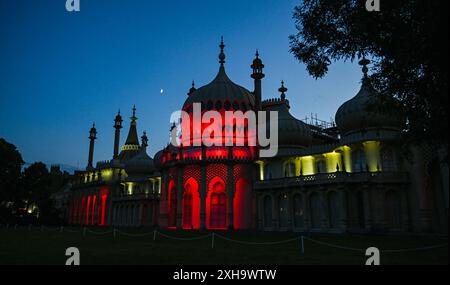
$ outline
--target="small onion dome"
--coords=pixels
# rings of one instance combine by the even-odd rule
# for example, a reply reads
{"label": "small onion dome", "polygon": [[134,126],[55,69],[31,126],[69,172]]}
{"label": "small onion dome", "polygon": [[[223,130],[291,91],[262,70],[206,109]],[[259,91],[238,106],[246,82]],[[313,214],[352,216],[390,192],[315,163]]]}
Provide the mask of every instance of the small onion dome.
{"label": "small onion dome", "polygon": [[155,170],[154,163],[153,159],[146,153],[145,148],[142,148],[136,156],[135,156],[125,164],[125,170],[128,175],[139,174],[149,174]]}
{"label": "small onion dome", "polygon": [[342,135],[346,135],[352,133],[360,131],[376,130],[383,129],[400,131],[404,125],[404,120],[399,114],[395,107],[398,103],[394,98],[382,98],[371,85],[367,76],[367,66],[368,60],[363,59],[360,63],[364,65],[363,69],[364,75],[361,88],[357,95],[340,106],[335,115],[335,120],[338,128]]}
{"label": "small onion dome", "polygon": [[281,88],[280,88],[282,95],[280,99],[270,99],[262,102],[263,110],[267,112],[267,127],[269,130],[269,111],[278,111],[278,143],[280,147],[306,147],[312,144],[312,134],[309,126],[305,123],[291,115],[289,111],[290,108],[288,100],[285,99],[285,93],[287,90],[283,83]]}

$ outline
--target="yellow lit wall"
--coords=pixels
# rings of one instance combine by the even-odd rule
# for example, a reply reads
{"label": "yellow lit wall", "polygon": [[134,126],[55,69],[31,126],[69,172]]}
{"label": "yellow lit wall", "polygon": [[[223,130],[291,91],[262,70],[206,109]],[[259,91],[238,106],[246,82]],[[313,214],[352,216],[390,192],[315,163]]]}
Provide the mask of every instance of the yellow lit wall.
{"label": "yellow lit wall", "polygon": [[374,172],[381,171],[380,150],[380,142],[376,141],[368,141],[363,143],[365,155],[366,157],[366,161],[370,172]]}
{"label": "yellow lit wall", "polygon": [[295,169],[295,176],[298,176],[296,177],[300,176],[301,168],[301,158],[296,158],[294,159]]}
{"label": "yellow lit wall", "polygon": [[263,181],[264,179],[264,161],[256,161],[256,162],[259,166],[259,175],[260,181]]}
{"label": "yellow lit wall", "polygon": [[134,183],[133,182],[129,182],[125,185],[127,185],[127,194],[129,195],[133,195],[133,189]]}
{"label": "yellow lit wall", "polygon": [[341,161],[342,159],[345,166],[345,171],[350,173],[353,171],[352,168],[351,152],[351,148],[347,146],[342,146],[342,147],[338,149],[341,150],[342,154]]}
{"label": "yellow lit wall", "polygon": [[324,155],[326,159],[326,165],[327,173],[332,173],[337,172],[337,166],[339,166],[339,171],[342,171],[342,165],[341,154],[337,152],[330,152],[332,153],[328,153],[324,154]]}
{"label": "yellow lit wall", "polygon": [[306,157],[301,157],[302,175],[311,175],[316,174],[315,161],[314,157],[312,156],[304,156]]}
{"label": "yellow lit wall", "polygon": [[101,171],[101,176],[103,181],[108,181],[112,180],[113,176],[113,170],[111,169],[104,169],[102,170]]}

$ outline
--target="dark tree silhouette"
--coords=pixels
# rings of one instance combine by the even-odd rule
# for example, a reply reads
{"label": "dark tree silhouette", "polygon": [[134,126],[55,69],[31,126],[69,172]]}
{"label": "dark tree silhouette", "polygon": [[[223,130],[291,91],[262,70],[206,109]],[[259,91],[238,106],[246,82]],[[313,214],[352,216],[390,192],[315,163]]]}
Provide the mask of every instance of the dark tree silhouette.
{"label": "dark tree silhouette", "polygon": [[299,61],[305,63],[311,76],[318,78],[325,76],[331,63],[340,60],[353,60],[365,56],[370,57],[373,62],[371,80],[375,87],[386,96],[393,96],[400,100],[402,109],[408,119],[407,134],[410,138],[431,142],[448,144],[448,1],[432,0],[381,0],[381,12],[367,12],[364,0],[305,0],[294,9],[294,17],[298,34],[290,36],[290,50]]}
{"label": "dark tree silhouette", "polygon": [[17,149],[16,146],[8,142],[4,139],[0,137],[0,203],[11,202],[17,200],[18,189],[21,187],[19,181],[21,173],[21,169],[24,162],[20,153]]}

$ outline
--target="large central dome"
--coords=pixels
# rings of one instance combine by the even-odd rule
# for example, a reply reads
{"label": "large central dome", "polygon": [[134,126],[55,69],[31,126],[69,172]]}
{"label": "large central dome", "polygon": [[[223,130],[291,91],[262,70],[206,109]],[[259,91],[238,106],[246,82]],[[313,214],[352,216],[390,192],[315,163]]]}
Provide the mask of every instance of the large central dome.
{"label": "large central dome", "polygon": [[255,107],[255,98],[254,94],[245,88],[236,84],[230,80],[225,71],[224,62],[225,64],[225,55],[223,51],[225,46],[222,41],[220,45],[221,51],[219,57],[220,66],[218,74],[212,82],[198,89],[192,88],[189,93],[189,95],[182,108],[189,113],[192,109],[193,103],[202,103],[202,110],[218,110],[216,111],[225,110],[239,110],[246,111]]}

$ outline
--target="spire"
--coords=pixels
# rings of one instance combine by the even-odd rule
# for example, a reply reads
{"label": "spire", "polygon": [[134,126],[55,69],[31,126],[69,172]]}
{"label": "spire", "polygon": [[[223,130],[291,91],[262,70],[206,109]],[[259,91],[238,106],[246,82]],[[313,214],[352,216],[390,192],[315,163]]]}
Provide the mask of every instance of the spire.
{"label": "spire", "polygon": [[196,91],[194,79],[192,82],[192,87],[190,88],[188,93],[186,94],[189,96],[194,92]]}
{"label": "spire", "polygon": [[142,144],[142,148],[144,148],[145,149],[148,145],[148,138],[146,132],[147,131],[143,131],[143,135],[141,137]]}
{"label": "spire", "polygon": [[222,68],[224,66],[226,55],[225,57],[224,49],[225,45],[223,39],[223,35],[221,38],[221,42],[219,46],[221,51],[220,50],[219,58],[219,62]]}
{"label": "spire", "polygon": [[125,145],[139,145],[139,143],[136,126],[137,124],[136,122],[138,118],[136,116],[136,108],[134,104],[132,111],[132,117],[130,117],[131,121],[130,123],[130,127],[127,138]]}
{"label": "spire", "polygon": [[286,97],[285,92],[289,91],[288,90],[284,85],[284,81],[282,79],[281,83],[281,87],[277,90],[281,93],[280,98],[283,100],[285,100]]}

